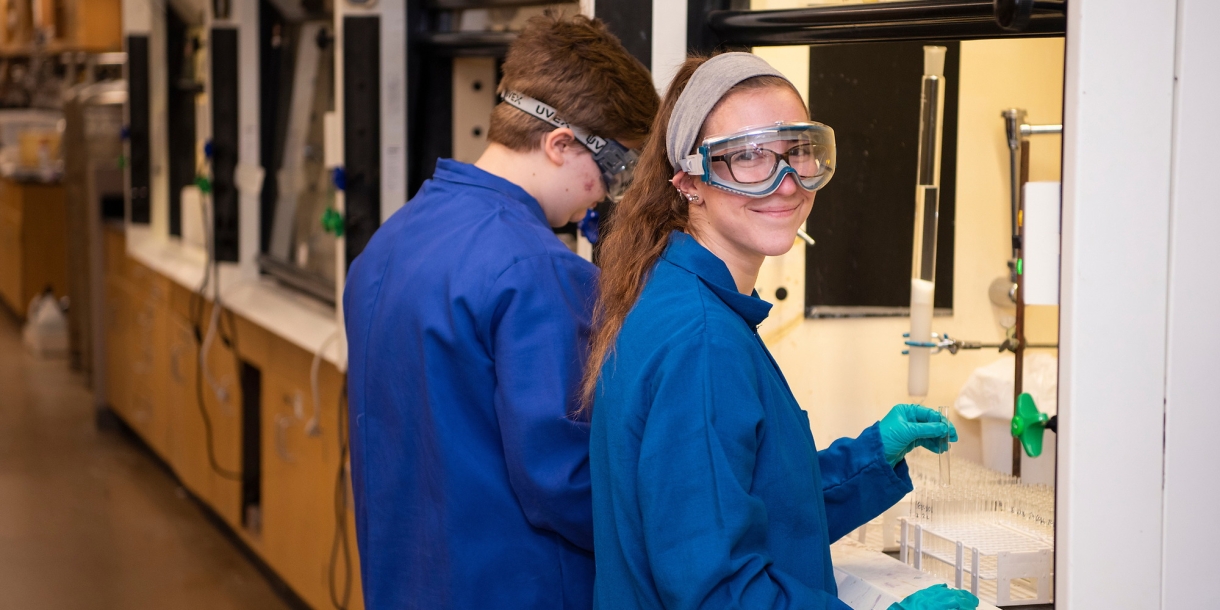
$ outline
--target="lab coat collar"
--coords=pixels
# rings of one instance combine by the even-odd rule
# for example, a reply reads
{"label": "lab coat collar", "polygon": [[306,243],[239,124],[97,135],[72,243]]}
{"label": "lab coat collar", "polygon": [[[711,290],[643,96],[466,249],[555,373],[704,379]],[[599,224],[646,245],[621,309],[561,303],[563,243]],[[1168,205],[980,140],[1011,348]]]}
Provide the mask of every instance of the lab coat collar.
{"label": "lab coat collar", "polygon": [[669,262],[698,276],[702,282],[727,305],[751,326],[755,328],[768,317],[772,305],[759,298],[756,290],[750,295],[744,295],[738,291],[734,280],[724,262],[696,241],[691,235],[675,230],[670,236],[668,245],[662,257]]}
{"label": "lab coat collar", "polygon": [[536,199],[519,186],[505,179],[487,172],[471,164],[464,163],[451,159],[438,159],[433,179],[490,189],[521,203],[546,226],[550,226],[545,214]]}

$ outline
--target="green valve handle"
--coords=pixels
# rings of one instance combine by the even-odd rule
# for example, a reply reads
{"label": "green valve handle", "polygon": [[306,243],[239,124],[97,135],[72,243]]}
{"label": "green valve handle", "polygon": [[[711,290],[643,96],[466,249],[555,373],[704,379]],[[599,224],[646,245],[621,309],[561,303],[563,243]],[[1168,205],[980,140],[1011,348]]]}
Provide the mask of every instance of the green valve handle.
{"label": "green valve handle", "polygon": [[1057,431],[1057,417],[1053,417],[1039,411],[1031,395],[1027,393],[1022,393],[1017,400],[1016,412],[1011,423],[1011,433],[1013,437],[1019,439],[1027,455],[1031,457],[1038,457],[1042,453],[1044,430],[1049,428],[1053,431]]}
{"label": "green valve handle", "polygon": [[206,175],[197,175],[195,179],[195,184],[203,195],[210,195],[212,192],[212,182]]}
{"label": "green valve handle", "polygon": [[333,234],[336,237],[342,237],[344,233],[344,220],[343,215],[332,207],[328,207],[324,212],[321,218],[322,226],[326,232]]}

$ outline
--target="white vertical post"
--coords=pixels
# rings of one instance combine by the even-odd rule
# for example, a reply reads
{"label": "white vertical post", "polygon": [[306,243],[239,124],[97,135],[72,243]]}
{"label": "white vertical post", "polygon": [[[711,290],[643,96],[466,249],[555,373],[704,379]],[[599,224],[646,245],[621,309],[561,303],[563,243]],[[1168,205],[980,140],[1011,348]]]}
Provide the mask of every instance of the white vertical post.
{"label": "white vertical post", "polygon": [[396,211],[405,204],[407,196],[407,157],[406,86],[407,72],[406,63],[407,43],[406,2],[381,2],[376,6],[381,18],[381,54],[380,58],[381,74],[381,134],[381,175],[382,185],[380,218],[383,223]]}
{"label": "white vertical post", "polygon": [[971,579],[971,593],[977,596],[979,592],[979,581],[980,559],[978,548],[972,548]]}
{"label": "white vertical post", "polygon": [[960,540],[956,542],[955,567],[955,587],[959,589],[962,588],[963,582],[963,572],[964,568],[963,563],[963,545]]}
{"label": "white vertical post", "polygon": [[899,560],[904,564],[908,563],[908,532],[909,528],[907,519],[903,518],[900,521],[900,533]]}
{"label": "white vertical post", "polygon": [[165,9],[160,3],[150,2],[149,14],[148,83],[149,87],[149,185],[150,227],[152,235],[160,239],[167,239],[169,227],[169,185],[168,162],[169,155],[168,132],[168,77],[166,45],[166,33],[167,27]]}
{"label": "white vertical post", "polygon": [[1164,515],[1164,548],[1162,609],[1197,608],[1216,604],[1215,579],[1220,572],[1220,558],[1214,551],[1220,544],[1220,528],[1215,527],[1220,499],[1220,477],[1215,474],[1215,433],[1220,427],[1220,409],[1216,408],[1215,376],[1220,367],[1220,320],[1214,311],[1218,293],[1216,264],[1220,259],[1220,242],[1214,238],[1220,215],[1214,175],[1220,164],[1220,113],[1220,73],[1215,64],[1220,55],[1220,41],[1211,25],[1220,19],[1220,4],[1212,0],[1179,0],[1177,18],[1177,56],[1171,216],[1170,278],[1167,347]]}
{"label": "white vertical post", "polygon": [[[327,148],[337,156],[339,168],[345,166],[344,131],[344,81],[345,77],[343,63],[345,33],[343,29],[346,2],[334,3],[332,31],[334,35],[332,42],[335,46],[333,55],[334,117],[331,128],[327,129],[326,134],[331,140]],[[339,369],[346,372],[346,360],[347,346],[343,305],[343,292],[346,281],[346,250],[345,237],[338,236],[335,245],[335,293],[336,297],[335,320],[341,334],[336,347],[344,356],[340,358],[344,365]],[[336,189],[333,204],[335,209],[341,214],[345,214],[345,193]]]}
{"label": "white vertical post", "polygon": [[[1166,303],[1175,24],[1176,0],[1074,0],[1069,4],[1065,78],[1060,371],[1056,576],[1056,603],[1068,608],[1147,609],[1160,608]],[[1123,557],[1123,577],[1117,579],[1109,568],[1115,557]],[[1138,153],[1123,126],[1138,126]],[[1129,171],[1136,157],[1138,179]]]}
{"label": "white vertical post", "polygon": [[996,557],[996,596],[995,605],[999,606],[1008,605],[1011,600],[1011,569],[1005,569],[1009,567],[1010,553],[1006,551],[999,551]]}
{"label": "white vertical post", "polygon": [[239,116],[238,149],[238,163],[235,174],[235,180],[238,191],[239,221],[239,268],[242,279],[258,278],[257,258],[260,253],[262,167],[260,149],[260,81],[259,42],[259,0],[234,0],[231,10],[232,21],[238,30],[238,112]]}
{"label": "white vertical post", "polygon": [[687,2],[683,0],[652,0],[651,68],[654,84],[662,96],[680,65],[685,61],[687,50]]}

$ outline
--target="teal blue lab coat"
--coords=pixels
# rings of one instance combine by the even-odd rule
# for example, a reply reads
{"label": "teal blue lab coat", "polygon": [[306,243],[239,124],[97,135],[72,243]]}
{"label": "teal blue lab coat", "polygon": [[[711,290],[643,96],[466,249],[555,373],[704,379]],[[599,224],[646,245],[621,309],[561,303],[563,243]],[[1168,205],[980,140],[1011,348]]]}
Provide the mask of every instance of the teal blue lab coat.
{"label": "teal blue lab coat", "polygon": [[894,468],[885,460],[877,425],[870,426],[857,439],[840,439],[823,451],[817,451],[807,418],[756,331],[771,307],[759,298],[739,293],[725,264],[687,234],[675,232],[626,322],[603,369],[594,403],[590,450],[596,571],[593,604],[603,610],[652,609],[847,608],[838,598],[828,545],[881,513],[913,489],[904,461]]}

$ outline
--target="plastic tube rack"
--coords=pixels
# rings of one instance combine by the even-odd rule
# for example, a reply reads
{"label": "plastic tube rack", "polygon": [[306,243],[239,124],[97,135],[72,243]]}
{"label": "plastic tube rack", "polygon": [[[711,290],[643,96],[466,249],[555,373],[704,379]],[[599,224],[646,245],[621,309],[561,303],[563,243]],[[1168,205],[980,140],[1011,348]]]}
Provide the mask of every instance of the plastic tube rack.
{"label": "plastic tube rack", "polygon": [[899,559],[917,569],[946,578],[960,588],[966,588],[983,600],[998,606],[1008,606],[1050,603],[1053,586],[1053,547],[1044,541],[1000,524],[970,523],[940,525],[935,528],[908,517],[899,518],[901,528]]}

